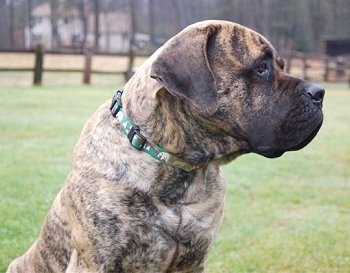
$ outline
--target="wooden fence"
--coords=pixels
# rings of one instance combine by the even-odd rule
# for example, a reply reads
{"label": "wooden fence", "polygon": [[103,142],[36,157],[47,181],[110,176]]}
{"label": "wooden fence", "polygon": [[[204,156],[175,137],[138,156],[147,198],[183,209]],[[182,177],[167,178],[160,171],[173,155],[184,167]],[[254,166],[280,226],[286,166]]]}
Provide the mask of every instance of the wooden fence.
{"label": "wooden fence", "polygon": [[[90,84],[92,74],[103,74],[122,75],[127,81],[133,73],[133,69],[142,63],[148,56],[146,55],[136,55],[131,52],[127,54],[95,53],[87,49],[84,53],[64,53],[60,52],[44,51],[42,47],[38,46],[35,50],[21,51],[0,51],[0,71],[33,71],[33,85],[42,85],[43,72],[77,72],[83,74],[82,81],[85,84]],[[324,55],[308,54],[297,52],[291,52],[285,57],[286,63],[286,72],[303,79],[308,80],[330,82],[349,82],[350,87],[350,59],[330,57]],[[10,60],[1,64],[2,54],[13,54]],[[32,59],[29,61],[24,61],[29,55]],[[44,60],[52,60],[47,62]]]}
{"label": "wooden fence", "polygon": [[332,57],[325,55],[316,54],[312,54],[297,52],[290,52],[286,58],[286,72],[299,77],[306,80],[314,80],[328,82],[348,82],[350,87],[350,58],[340,57]]}
{"label": "wooden fence", "polygon": [[[149,55],[143,54],[135,54],[131,52],[123,54],[101,53],[95,53],[91,50],[87,50],[83,53],[48,51],[44,51],[42,47],[39,45],[33,50],[12,50],[0,51],[0,72],[12,71],[25,72],[33,72],[33,85],[42,85],[43,73],[46,72],[77,72],[83,74],[82,81],[85,84],[90,84],[92,75],[95,74],[101,74],[122,75],[127,81],[133,73],[134,67],[142,63]],[[47,63],[44,61],[50,59]]]}

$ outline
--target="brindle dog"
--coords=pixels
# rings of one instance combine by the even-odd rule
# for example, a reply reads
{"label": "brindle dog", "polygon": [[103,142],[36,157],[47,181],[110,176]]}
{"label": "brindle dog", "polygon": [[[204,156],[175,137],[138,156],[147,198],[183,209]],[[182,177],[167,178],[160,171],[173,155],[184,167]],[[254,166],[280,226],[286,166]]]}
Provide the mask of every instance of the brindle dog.
{"label": "brindle dog", "polygon": [[[218,167],[240,155],[252,152],[271,158],[279,157],[285,152],[301,149],[313,139],[322,124],[323,115],[321,110],[324,90],[320,87],[290,76],[283,72],[284,62],[269,42],[256,32],[235,23],[220,21],[205,21],[190,26],[171,39],[144,63],[126,85],[122,96],[115,99],[113,105],[121,106],[125,118],[135,126],[125,133],[124,122],[115,112],[111,114],[109,101],[102,105],[86,124],[74,151],[72,169],[64,186],[55,200],[46,218],[39,237],[26,254],[12,262],[7,272],[116,272],[120,273],[203,272],[208,251],[222,219],[225,190],[225,183]],[[146,150],[130,143],[134,135],[140,143],[147,138],[147,144],[163,148],[164,153],[156,159],[149,155]],[[175,162],[166,161],[171,157]]]}

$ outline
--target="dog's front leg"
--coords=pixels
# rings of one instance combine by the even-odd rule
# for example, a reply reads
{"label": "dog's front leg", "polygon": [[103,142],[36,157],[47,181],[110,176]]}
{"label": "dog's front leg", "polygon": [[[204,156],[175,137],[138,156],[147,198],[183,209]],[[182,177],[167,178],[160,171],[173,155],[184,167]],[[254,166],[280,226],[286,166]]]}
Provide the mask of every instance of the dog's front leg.
{"label": "dog's front leg", "polygon": [[99,272],[95,267],[93,268],[89,268],[89,265],[84,263],[83,262],[79,257],[76,249],[75,248],[72,252],[68,266],[65,272],[66,273],[93,273]]}

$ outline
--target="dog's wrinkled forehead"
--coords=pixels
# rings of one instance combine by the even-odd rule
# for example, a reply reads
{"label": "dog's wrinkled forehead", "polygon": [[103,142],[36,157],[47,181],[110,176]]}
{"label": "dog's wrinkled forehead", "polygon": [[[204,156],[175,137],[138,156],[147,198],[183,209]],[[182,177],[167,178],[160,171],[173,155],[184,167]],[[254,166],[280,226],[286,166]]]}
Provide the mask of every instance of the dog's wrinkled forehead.
{"label": "dog's wrinkled forehead", "polygon": [[212,48],[213,51],[219,53],[219,51],[225,53],[225,58],[230,59],[237,65],[241,64],[245,66],[252,64],[258,60],[268,56],[275,58],[278,62],[282,61],[272,44],[262,35],[249,28],[236,23],[226,21],[214,20],[207,20],[192,25],[186,28],[183,32],[184,37],[192,37],[208,28],[214,28],[216,32],[214,42],[211,46],[210,42],[206,45]]}
{"label": "dog's wrinkled forehead", "polygon": [[261,35],[253,30],[238,24],[234,23],[229,23],[223,22],[222,24],[221,31],[217,37],[218,43],[224,48],[231,51],[227,56],[230,56],[240,63],[244,62],[246,64],[251,60],[256,60],[264,57],[267,55],[273,56],[277,56],[276,51],[269,41]]}

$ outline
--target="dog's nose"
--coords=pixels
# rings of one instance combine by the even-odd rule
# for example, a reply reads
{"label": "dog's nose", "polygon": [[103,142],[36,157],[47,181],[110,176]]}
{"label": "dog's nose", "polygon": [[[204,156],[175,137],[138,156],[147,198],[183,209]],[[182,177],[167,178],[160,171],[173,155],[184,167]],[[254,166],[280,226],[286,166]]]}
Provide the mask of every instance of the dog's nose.
{"label": "dog's nose", "polygon": [[306,91],[315,103],[320,104],[322,104],[325,92],[324,88],[316,84],[313,84],[309,86]]}

